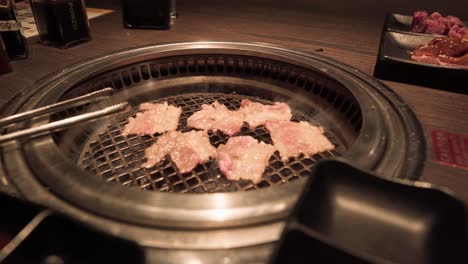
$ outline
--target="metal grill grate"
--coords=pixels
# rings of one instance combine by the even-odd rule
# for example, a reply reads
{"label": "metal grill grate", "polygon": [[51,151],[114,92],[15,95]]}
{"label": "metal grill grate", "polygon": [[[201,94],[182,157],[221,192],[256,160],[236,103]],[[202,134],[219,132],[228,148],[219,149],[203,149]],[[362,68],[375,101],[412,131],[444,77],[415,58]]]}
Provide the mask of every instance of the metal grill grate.
{"label": "metal grill grate", "polygon": [[[153,144],[158,136],[144,136],[132,135],[127,137],[122,135],[123,129],[127,122],[128,118],[136,113],[138,109],[134,110],[117,117],[114,124],[107,127],[100,133],[89,138],[80,160],[79,165],[88,171],[103,178],[107,181],[114,182],[127,186],[137,187],[141,189],[165,192],[192,192],[196,193],[229,192],[258,189],[295,180],[308,174],[316,161],[328,156],[337,156],[345,150],[339,139],[328,132],[324,134],[337,146],[334,151],[321,153],[311,157],[301,156],[283,163],[277,151],[271,158],[269,164],[264,173],[262,181],[255,185],[246,180],[234,181],[227,180],[220,172],[214,159],[197,166],[192,172],[185,174],[179,174],[177,168],[168,156],[153,168],[148,169],[140,167],[146,160],[144,153],[145,149]],[[200,109],[202,104],[210,104],[216,100],[232,110],[239,108],[241,100],[249,97],[232,94],[211,94],[191,94],[162,98],[153,102],[161,102],[166,101],[170,104],[177,105],[183,109],[179,124],[178,130],[185,132],[191,130],[187,125],[187,118]],[[248,135],[267,143],[272,143],[270,136],[264,126],[257,127],[254,131],[244,124],[239,135]],[[216,147],[227,142],[229,137],[224,135],[220,132],[213,133],[209,132],[210,142]],[[293,121],[308,121],[314,124],[313,120],[309,120],[300,113],[293,110]],[[269,104],[273,103],[268,101],[250,97],[251,100]]]}

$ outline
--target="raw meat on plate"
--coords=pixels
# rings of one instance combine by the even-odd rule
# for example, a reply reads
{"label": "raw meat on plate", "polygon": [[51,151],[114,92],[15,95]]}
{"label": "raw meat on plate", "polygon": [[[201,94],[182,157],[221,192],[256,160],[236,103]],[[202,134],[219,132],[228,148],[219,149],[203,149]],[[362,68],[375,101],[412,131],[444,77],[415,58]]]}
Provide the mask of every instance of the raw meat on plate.
{"label": "raw meat on plate", "polygon": [[178,125],[180,116],[182,112],[181,108],[170,105],[169,106],[167,102],[155,104],[156,103],[145,103],[141,104],[139,108],[142,112],[138,112],[135,117],[129,117],[128,122],[123,131],[123,135],[137,134],[138,135],[151,135],[157,133],[163,133],[169,131],[176,130]]}
{"label": "raw meat on plate", "polygon": [[239,179],[251,180],[254,184],[259,183],[266,166],[268,165],[270,157],[276,150],[274,146],[260,142],[260,143],[255,139],[249,136],[239,136],[230,138],[225,145],[220,145],[218,148],[218,165],[223,174],[230,180],[241,180]]}
{"label": "raw meat on plate", "polygon": [[299,122],[283,121],[268,121],[265,126],[269,132],[275,146],[278,150],[283,161],[287,161],[291,157],[298,157],[302,152],[302,154],[311,156],[324,151],[333,150],[335,147],[324,134],[323,128],[315,126],[303,121]]}
{"label": "raw meat on plate", "polygon": [[434,34],[447,35],[453,37],[462,37],[468,34],[468,30],[465,26],[463,22],[459,18],[452,16],[448,16],[444,17],[438,12],[434,12],[430,15],[425,11],[416,11],[413,15],[412,32]]}
{"label": "raw meat on plate", "polygon": [[417,11],[413,13],[412,32],[423,33],[424,33],[427,27],[426,20],[427,22],[428,17],[428,13],[425,11]]}
{"label": "raw meat on plate", "polygon": [[455,66],[459,67],[468,68],[468,39],[464,39],[456,37],[437,37],[432,40],[428,43],[419,47],[411,53],[411,59],[420,62],[439,65],[451,66]]}
{"label": "raw meat on plate", "polygon": [[180,173],[186,173],[192,171],[197,165],[205,162],[212,158],[216,157],[216,149],[210,144],[208,135],[207,135],[206,131],[192,131],[185,133],[174,131],[169,131],[169,132],[159,137],[155,144],[146,149],[145,154],[147,158],[147,162],[143,164],[143,167],[149,168],[161,161],[168,153],[177,167]]}
{"label": "raw meat on plate", "polygon": [[219,130],[225,134],[231,136],[238,132],[241,128],[243,124],[243,115],[241,112],[234,110],[229,110],[226,106],[216,101],[209,105],[206,104],[202,105],[202,109],[194,114],[188,118],[187,123],[189,127],[206,130],[211,130],[215,131]]}
{"label": "raw meat on plate", "polygon": [[272,105],[267,105],[257,102],[253,102],[248,99],[244,99],[241,103],[241,106],[239,110],[243,113],[244,117],[244,121],[248,123],[251,128],[254,128],[260,125],[264,125],[268,121],[290,120],[292,116],[291,110],[289,106],[285,103],[276,102]]}
{"label": "raw meat on plate", "polygon": [[454,37],[459,38],[468,37],[468,28],[462,27],[455,25],[450,29],[450,30],[448,34],[449,37]]}

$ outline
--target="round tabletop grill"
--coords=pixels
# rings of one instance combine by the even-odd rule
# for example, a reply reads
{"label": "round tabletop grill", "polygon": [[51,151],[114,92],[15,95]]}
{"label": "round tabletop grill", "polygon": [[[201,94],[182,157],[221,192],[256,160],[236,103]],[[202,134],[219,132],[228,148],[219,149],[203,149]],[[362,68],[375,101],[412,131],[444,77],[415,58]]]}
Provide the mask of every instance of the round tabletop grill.
{"label": "round tabletop grill", "polygon": [[[16,102],[10,111],[18,112],[78,96],[107,87],[112,87],[118,92],[110,98],[110,103],[129,102],[133,109],[96,122],[83,124],[43,137],[16,142],[4,150],[3,164],[6,175],[26,198],[49,206],[87,222],[107,232],[137,241],[144,245],[168,248],[199,249],[230,248],[255,245],[273,241],[278,238],[283,220],[293,205],[305,180],[319,159],[337,157],[346,159],[361,167],[375,171],[384,176],[415,179],[419,176],[424,158],[424,144],[421,129],[412,112],[392,91],[370,77],[352,68],[323,57],[261,44],[200,42],[161,45],[132,49],[82,62],[42,79],[34,90]],[[291,107],[294,121],[307,121],[325,128],[325,134],[336,147],[334,151],[321,153],[310,157],[302,155],[283,163],[277,152],[272,156],[261,181],[257,184],[245,180],[229,181],[221,174],[214,159],[197,166],[193,172],[180,174],[169,156],[149,170],[140,166],[146,161],[144,150],[155,142],[159,134],[151,136],[121,135],[129,117],[135,114],[139,105],[144,102],[166,102],[183,108],[178,130],[189,131],[185,120],[203,105],[218,101],[232,110],[239,108],[241,99],[247,99],[267,104],[284,101]],[[20,127],[34,126],[94,109],[103,105],[93,104],[20,124]],[[273,143],[264,125],[251,130],[245,123],[238,135],[249,135],[266,143]],[[226,142],[228,137],[219,132],[209,132],[210,142],[216,147]]]}

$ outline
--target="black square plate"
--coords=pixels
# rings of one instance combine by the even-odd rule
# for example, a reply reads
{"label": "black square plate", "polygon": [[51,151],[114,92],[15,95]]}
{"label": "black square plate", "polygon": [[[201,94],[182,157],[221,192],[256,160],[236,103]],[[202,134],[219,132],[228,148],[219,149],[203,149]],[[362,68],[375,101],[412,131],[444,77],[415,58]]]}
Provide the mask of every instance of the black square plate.
{"label": "black square plate", "polygon": [[359,169],[342,160],[322,160],[316,164],[286,225],[281,238],[269,263],[273,264],[334,263],[406,263],[410,264],[468,263],[467,217],[464,204],[447,192],[425,183],[380,177],[370,172]]}
{"label": "black square plate", "polygon": [[468,94],[468,69],[457,67],[435,65],[413,61],[409,52],[413,51],[418,46],[428,42],[438,35],[415,33],[411,32],[412,17],[396,14],[388,14],[385,20],[380,42],[379,52],[374,72],[374,76],[380,79],[414,84],[459,93]]}

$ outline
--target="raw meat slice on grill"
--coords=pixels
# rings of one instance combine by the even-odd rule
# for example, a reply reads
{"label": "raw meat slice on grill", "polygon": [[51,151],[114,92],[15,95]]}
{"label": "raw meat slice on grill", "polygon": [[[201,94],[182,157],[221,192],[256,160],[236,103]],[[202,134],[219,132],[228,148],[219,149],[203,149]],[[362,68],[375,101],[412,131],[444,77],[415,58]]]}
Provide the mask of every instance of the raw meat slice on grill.
{"label": "raw meat slice on grill", "polygon": [[241,112],[233,110],[229,110],[226,106],[216,101],[209,105],[206,104],[202,105],[202,109],[194,114],[188,118],[187,123],[189,127],[206,130],[211,130],[215,131],[219,130],[225,134],[231,136],[238,132],[241,128],[243,124],[243,115]]}
{"label": "raw meat slice on grill", "polygon": [[186,173],[192,171],[197,165],[205,162],[212,158],[216,157],[216,148],[211,145],[206,131],[192,131],[184,133],[176,131],[170,131],[158,138],[155,144],[146,149],[145,154],[147,158],[147,162],[143,164],[143,167],[149,168],[161,161],[168,153],[177,167],[180,173]]}
{"label": "raw meat slice on grill", "polygon": [[154,103],[145,103],[141,104],[139,108],[142,112],[138,112],[135,117],[129,117],[128,122],[123,131],[123,135],[137,134],[138,135],[151,135],[157,133],[163,133],[167,131],[176,130],[178,125],[180,116],[182,112],[181,108],[170,105],[166,102],[156,104]]}
{"label": "raw meat slice on grill", "polygon": [[440,38],[438,37],[431,40],[430,42],[419,47],[411,53],[411,59],[415,61],[439,65],[457,66],[458,67],[468,68],[468,37],[464,39],[456,37],[444,37]]}
{"label": "raw meat slice on grill", "polygon": [[291,157],[298,157],[302,152],[302,154],[311,156],[324,151],[334,150],[334,146],[324,134],[323,128],[315,126],[303,121],[299,122],[283,121],[268,121],[265,126],[269,132],[275,146],[278,150],[283,161],[287,161]]}
{"label": "raw meat slice on grill", "polygon": [[220,145],[218,148],[218,165],[223,174],[230,180],[238,180],[243,179],[250,180],[255,184],[259,182],[272,154],[276,151],[275,147],[269,144],[265,144],[264,142],[259,142],[255,139],[249,136],[239,136],[230,138],[225,145]]}
{"label": "raw meat slice on grill", "polygon": [[290,120],[292,116],[290,107],[285,103],[276,102],[272,105],[267,105],[257,102],[253,102],[248,99],[244,99],[241,103],[240,111],[244,114],[244,121],[248,123],[251,128],[254,128],[260,125],[264,125],[266,121]]}

